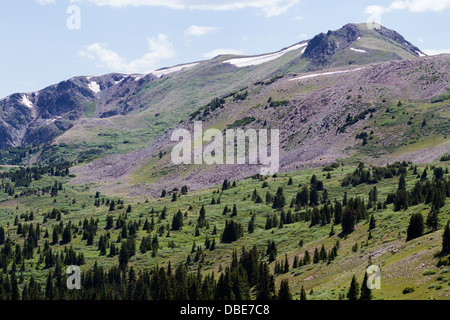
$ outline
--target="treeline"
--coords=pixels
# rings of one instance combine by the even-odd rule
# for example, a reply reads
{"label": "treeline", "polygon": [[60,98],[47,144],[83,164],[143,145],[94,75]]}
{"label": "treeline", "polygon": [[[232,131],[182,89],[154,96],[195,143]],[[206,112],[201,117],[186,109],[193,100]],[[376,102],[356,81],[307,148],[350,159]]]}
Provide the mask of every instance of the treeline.
{"label": "treeline", "polygon": [[69,169],[72,165],[68,162],[58,164],[43,166],[21,167],[16,170],[6,170],[0,173],[0,177],[2,180],[1,188],[5,188],[5,184],[8,182],[13,182],[15,187],[29,187],[30,183],[35,180],[40,180],[43,175],[58,176],[63,177],[69,175]]}
{"label": "treeline", "polygon": [[274,276],[271,272],[267,263],[259,259],[260,253],[256,246],[249,250],[243,248],[239,258],[236,249],[232,255],[231,263],[216,279],[213,273],[204,276],[197,272],[189,272],[185,264],[179,264],[174,270],[169,262],[167,267],[156,267],[149,270],[136,270],[134,266],[123,268],[119,266],[114,266],[107,270],[95,263],[93,267],[81,273],[81,290],[68,290],[67,285],[67,276],[60,266],[50,269],[44,287],[32,277],[20,292],[15,272],[10,275],[0,272],[0,300],[14,300],[18,299],[29,300],[62,300],[67,299],[80,300],[244,300],[255,299],[259,300],[288,299],[292,298],[289,288],[284,282],[276,292]]}
{"label": "treeline", "polygon": [[[400,178],[397,192],[392,192],[387,195],[386,202],[388,204],[393,204],[394,208],[394,211],[398,211],[406,209],[411,206],[417,205],[421,203],[430,204],[433,211],[439,212],[439,209],[444,206],[446,197],[450,197],[450,178],[444,179],[442,175],[438,175],[438,178],[432,181],[428,180],[422,181],[417,181],[412,189],[408,191]],[[440,171],[441,167],[434,170]]]}
{"label": "treeline", "polygon": [[27,145],[29,146],[12,147],[5,149],[0,149],[0,163],[10,165],[18,165],[27,157],[31,155],[36,153],[41,150],[41,147],[32,145]]}
{"label": "treeline", "polygon": [[344,178],[341,184],[343,186],[347,186],[351,185],[354,187],[360,184],[366,183],[367,184],[375,184],[383,179],[388,179],[402,174],[406,174],[409,164],[406,162],[397,162],[393,164],[390,164],[384,167],[374,167],[370,169],[365,169],[365,166],[363,162],[360,162],[357,169],[352,173],[347,174]]}

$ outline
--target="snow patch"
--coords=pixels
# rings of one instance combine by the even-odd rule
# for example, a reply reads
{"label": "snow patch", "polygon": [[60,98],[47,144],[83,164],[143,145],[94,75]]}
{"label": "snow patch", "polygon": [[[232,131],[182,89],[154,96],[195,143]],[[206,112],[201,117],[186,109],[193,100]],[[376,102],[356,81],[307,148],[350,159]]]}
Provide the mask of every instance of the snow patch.
{"label": "snow patch", "polygon": [[34,107],[32,102],[28,99],[26,95],[23,95],[22,98],[21,103],[31,109],[32,108]]}
{"label": "snow patch", "polygon": [[90,90],[91,90],[95,93],[97,93],[101,91],[100,88],[99,84],[97,82],[93,81],[91,82],[90,82],[88,86]]}
{"label": "snow patch", "polygon": [[119,84],[126,78],[122,78],[122,79],[118,81],[114,81],[115,85]]}
{"label": "snow patch", "polygon": [[424,57],[427,55],[420,53],[422,52],[417,51],[416,52],[419,56],[420,57]]}
{"label": "snow patch", "polygon": [[198,64],[199,63],[191,63],[193,64],[189,64],[181,65],[169,68],[162,69],[151,72],[154,75],[158,77],[163,77],[161,76],[165,75],[183,70],[192,68]]}
{"label": "snow patch", "polygon": [[368,52],[367,51],[360,49],[350,48],[350,50],[357,52],[364,53]]}
{"label": "snow patch", "polygon": [[305,53],[304,52],[308,43],[304,43],[302,44],[298,44],[277,52],[260,56],[244,58],[236,58],[224,61],[222,63],[228,63],[234,65],[238,67],[242,67],[253,66],[268,62],[279,58],[285,54],[291,51],[297,50],[304,47],[301,53]]}
{"label": "snow patch", "polygon": [[340,74],[344,73],[353,72],[363,69],[365,68],[363,67],[361,68],[359,68],[351,70],[344,70],[340,71],[328,72],[316,74],[312,74],[304,76],[297,77],[292,79],[289,79],[289,81],[299,80],[303,79],[329,75]]}

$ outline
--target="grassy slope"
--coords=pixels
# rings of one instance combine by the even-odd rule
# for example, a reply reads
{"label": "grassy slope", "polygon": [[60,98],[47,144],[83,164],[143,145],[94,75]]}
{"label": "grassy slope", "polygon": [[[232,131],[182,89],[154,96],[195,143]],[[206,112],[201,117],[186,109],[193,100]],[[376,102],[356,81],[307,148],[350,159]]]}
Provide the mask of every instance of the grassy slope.
{"label": "grassy slope", "polygon": [[[164,132],[186,118],[189,114],[207,103],[213,98],[250,85],[257,81],[267,79],[275,75],[294,74],[305,72],[311,69],[310,62],[301,57],[301,50],[297,50],[288,53],[277,59],[261,65],[251,67],[237,68],[221,63],[235,56],[221,56],[208,61],[203,61],[197,66],[189,70],[167,76],[149,83],[138,91],[125,97],[130,104],[139,107],[129,115],[112,117],[106,120],[93,118],[94,105],[89,104],[85,106],[86,118],[77,122],[74,127],[55,140],[51,155],[41,154],[43,160],[52,160],[63,159],[74,160],[78,158],[90,160],[109,154],[124,153],[142,148],[161,136]],[[348,68],[349,64],[362,65],[382,61],[415,58],[412,54],[406,51],[396,43],[373,31],[369,31],[365,24],[358,24],[359,29],[362,33],[361,39],[355,42],[355,46],[369,51],[363,54],[346,49],[331,58],[329,68],[343,67]],[[110,135],[110,130],[114,130],[114,136]]]}
{"label": "grassy slope", "polygon": [[[216,239],[216,251],[207,251],[202,271],[206,273],[217,272],[230,262],[232,250],[255,245],[265,252],[267,240],[275,240],[278,248],[278,260],[283,261],[286,253],[291,264],[295,255],[301,256],[307,248],[310,252],[323,244],[329,251],[338,238],[341,226],[335,226],[336,235],[328,237],[331,225],[309,227],[309,222],[300,222],[269,230],[263,230],[267,213],[274,212],[270,205],[252,203],[250,198],[255,187],[263,198],[267,189],[261,189],[261,181],[252,178],[237,182],[237,187],[226,191],[221,196],[221,205],[209,205],[213,196],[217,201],[218,195],[212,193],[220,187],[191,192],[172,203],[170,197],[142,201],[145,199],[125,199],[125,207],[131,203],[133,211],[127,215],[129,220],[150,218],[151,207],[160,213],[165,205],[168,210],[167,219],[157,223],[157,227],[171,223],[172,216],[179,209],[189,214],[182,231],[171,231],[170,236],[166,237],[167,231],[159,238],[161,248],[155,258],[150,252],[132,257],[130,264],[145,268],[164,265],[171,261],[172,265],[185,262],[194,241],[198,245],[203,245],[206,236]],[[314,293],[308,297],[312,299],[337,299],[340,292],[346,293],[352,276],[356,274],[360,283],[370,254],[375,254],[371,262],[381,266],[382,289],[373,292],[376,299],[446,299],[449,288],[445,276],[437,278],[448,269],[439,269],[435,266],[438,259],[433,257],[440,249],[442,229],[405,243],[406,227],[412,212],[421,212],[426,216],[429,210],[428,206],[418,205],[401,212],[393,212],[390,204],[387,210],[373,211],[378,225],[372,232],[373,238],[367,242],[368,222],[359,223],[355,231],[345,238],[340,238],[341,247],[337,257],[330,265],[322,263],[300,267],[276,278],[277,283],[287,277],[292,291],[297,298],[302,285],[308,290],[313,289]],[[3,193],[0,208],[0,223],[7,228],[15,242],[24,240],[15,235],[14,219],[16,215],[31,211],[38,212],[36,219],[51,234],[53,220],[43,224],[41,213],[50,211],[54,207],[71,211],[61,219],[77,224],[85,218],[100,219],[99,230],[93,246],[86,246],[79,233],[70,243],[75,249],[84,252],[86,259],[86,267],[97,261],[101,265],[108,267],[116,263],[118,258],[99,257],[97,243],[99,236],[103,234],[108,207],[93,207],[95,185],[77,186],[65,184],[65,188],[55,200],[48,195],[13,198],[7,200]],[[299,184],[308,184],[312,173],[325,183],[330,199],[341,199],[345,190],[349,196],[359,195],[366,199],[371,186],[363,185],[353,188],[340,186],[340,182],[346,173],[354,171],[354,167],[341,167],[331,173],[331,179],[326,179],[320,168],[287,173],[275,178],[268,178],[270,191],[274,193],[278,186],[283,186],[288,204],[297,191]],[[229,215],[223,216],[222,211],[226,203],[230,207],[237,204],[238,214],[234,219],[242,223],[245,229],[244,237],[231,244],[220,244],[220,234]],[[388,193],[397,189],[398,177],[381,181],[377,185],[379,199],[383,201]],[[26,280],[32,275],[44,283],[47,270],[35,270],[37,254],[34,259],[26,262],[26,271],[22,274]],[[196,220],[201,205],[205,205],[209,229],[202,229],[198,237],[194,236]],[[249,235],[246,229],[251,211],[256,213],[256,231]],[[440,212],[441,227],[450,217],[450,202]],[[52,185],[53,178],[47,177],[34,183],[34,187]],[[408,189],[414,184],[416,178],[409,170],[407,178]],[[403,295],[402,291],[405,286],[412,286],[417,289],[411,294]],[[111,230],[112,243],[117,239],[120,230]],[[426,276],[421,274],[426,270],[435,270],[437,274]],[[137,248],[146,232],[139,230]],[[112,213],[115,219],[125,209],[118,209]],[[351,249],[356,242],[360,248],[355,254]],[[288,177],[293,177],[293,186],[287,186]],[[168,248],[169,241],[174,241],[177,248]],[[217,227],[218,235],[212,235],[213,226]],[[64,246],[52,245],[53,249],[62,250]],[[438,163],[439,166],[450,167],[449,163]],[[194,273],[197,269],[197,263],[190,267]],[[305,241],[302,249],[298,245],[300,240]],[[188,211],[189,205],[193,205],[193,211]],[[420,173],[425,166],[419,166]]]}

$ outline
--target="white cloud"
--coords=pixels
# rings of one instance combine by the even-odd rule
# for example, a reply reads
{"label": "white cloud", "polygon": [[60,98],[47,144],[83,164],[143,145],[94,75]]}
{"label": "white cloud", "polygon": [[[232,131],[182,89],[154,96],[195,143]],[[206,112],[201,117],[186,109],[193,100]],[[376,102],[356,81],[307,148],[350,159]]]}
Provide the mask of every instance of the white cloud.
{"label": "white cloud", "polygon": [[385,8],[381,6],[377,5],[371,5],[365,8],[365,13],[371,15],[380,15],[386,13],[390,11],[388,8]]}
{"label": "white cloud", "polygon": [[96,62],[96,66],[106,68],[109,70],[127,73],[148,73],[158,68],[158,63],[165,59],[175,57],[175,51],[172,45],[168,40],[166,34],[157,34],[159,36],[148,39],[149,48],[149,52],[140,58],[131,61],[127,61],[117,53],[111,50],[107,49],[105,44],[99,43],[94,43],[79,52],[81,56]]}
{"label": "white cloud", "polygon": [[[215,1],[207,0],[71,0],[74,2],[89,2],[101,6],[125,7],[126,6],[155,6],[166,7],[171,9],[182,10],[192,10],[224,11],[251,8],[255,8],[260,10],[268,17],[279,15],[283,13],[301,0],[213,0]],[[43,2],[47,0],[39,0]]]}
{"label": "white cloud", "polygon": [[408,10],[411,12],[424,12],[428,11],[437,12],[441,12],[447,9],[450,9],[450,0],[395,0],[387,7],[377,5],[373,5],[369,6],[365,9],[365,13],[370,14],[383,14],[388,13],[394,10]]}
{"label": "white cloud", "polygon": [[211,26],[201,26],[191,25],[185,32],[186,35],[193,36],[203,36],[209,33],[211,33],[217,30],[218,28]]}
{"label": "white cloud", "polygon": [[55,2],[57,0],[36,0],[34,1],[40,5],[45,5],[50,4]]}
{"label": "white cloud", "polygon": [[445,53],[449,54],[450,52],[450,48],[446,49],[427,49],[422,51],[428,55],[436,55]]}
{"label": "white cloud", "polygon": [[210,59],[215,57],[219,55],[233,54],[234,55],[242,55],[243,53],[242,51],[233,49],[216,49],[201,55],[205,58]]}
{"label": "white cloud", "polygon": [[406,0],[402,1],[395,1],[401,3],[412,12],[423,12],[427,11],[440,12],[446,9],[450,9],[450,0]]}

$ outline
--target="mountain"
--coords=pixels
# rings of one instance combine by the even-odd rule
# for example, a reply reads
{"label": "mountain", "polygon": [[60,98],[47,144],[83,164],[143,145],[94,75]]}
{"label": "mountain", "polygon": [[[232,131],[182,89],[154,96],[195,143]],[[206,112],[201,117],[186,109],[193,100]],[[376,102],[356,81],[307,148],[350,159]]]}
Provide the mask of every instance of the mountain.
{"label": "mountain", "polygon": [[84,118],[108,118],[118,115],[128,115],[152,110],[153,114],[163,110],[181,109],[185,111],[178,121],[216,95],[224,94],[253,82],[281,74],[295,73],[349,65],[361,65],[374,62],[413,58],[423,54],[419,49],[413,46],[394,31],[384,28],[369,30],[365,24],[348,24],[339,30],[318,35],[309,41],[305,41],[275,53],[249,57],[220,56],[210,60],[167,68],[145,75],[110,74],[98,77],[76,77],[32,93],[16,93],[0,101],[1,112],[0,125],[0,148],[23,146],[32,143],[40,144],[49,142],[76,124],[77,120]]}
{"label": "mountain", "polygon": [[[361,286],[361,299],[448,299],[446,272],[450,272],[450,201],[450,107],[450,55],[427,56],[394,31],[385,28],[369,29],[364,25],[349,24],[336,31],[330,31],[272,53],[253,56],[228,55],[158,70],[149,74],[115,74],[76,77],[33,93],[18,93],[1,100],[0,197],[0,267],[5,276],[0,277],[0,300],[82,299],[87,300],[219,300],[278,299],[339,300],[356,296],[355,281]],[[240,164],[175,164],[170,154],[177,143],[170,140],[175,129],[192,135],[200,120],[204,129],[218,129],[217,140],[226,129],[279,129],[280,162],[277,174],[261,175],[260,165]],[[381,289],[365,291],[369,266],[381,272]],[[70,290],[79,270],[81,290]],[[180,308],[167,308],[166,312],[180,313]]]}
{"label": "mountain", "polygon": [[[336,31],[329,31],[276,52],[255,56],[219,56],[212,59],[161,69],[149,74],[111,74],[95,77],[76,77],[33,93],[12,95],[0,101],[2,110],[0,125],[3,161],[13,163],[76,161],[87,163],[74,169],[80,182],[107,181],[110,185],[125,178],[129,183],[122,187],[133,194],[158,194],[163,187],[175,187],[182,178],[195,189],[214,184],[233,175],[239,178],[255,174],[255,166],[223,166],[218,169],[190,166],[183,168],[170,164],[170,135],[173,128],[192,128],[192,120],[204,120],[204,129],[211,127],[223,130],[228,127],[277,128],[281,129],[281,171],[329,164],[337,160],[355,162],[361,160],[376,163],[405,159],[418,161],[431,160],[448,150],[445,108],[445,103],[430,104],[431,99],[446,92],[448,81],[448,56],[428,57],[396,32],[383,27],[370,29],[364,24],[348,24]],[[355,136],[361,132],[371,135],[363,147]],[[215,99],[223,100],[219,108],[212,110],[211,103]],[[419,127],[425,118],[428,126]]]}

